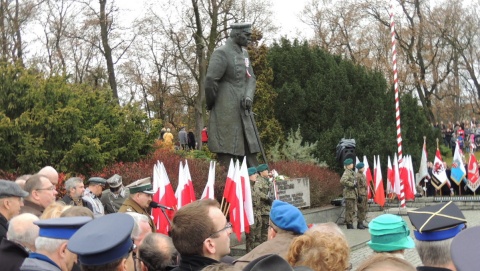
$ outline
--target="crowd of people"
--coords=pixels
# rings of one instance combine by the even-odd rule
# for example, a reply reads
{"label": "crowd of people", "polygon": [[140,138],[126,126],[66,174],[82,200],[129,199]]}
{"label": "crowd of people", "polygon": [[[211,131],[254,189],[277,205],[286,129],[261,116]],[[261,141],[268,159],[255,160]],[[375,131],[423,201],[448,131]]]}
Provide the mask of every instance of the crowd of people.
{"label": "crowd of people", "polygon": [[466,120],[461,122],[457,121],[454,123],[450,121],[446,125],[442,120],[439,124],[438,122],[433,125],[434,128],[440,130],[441,132],[444,145],[452,149],[452,155],[453,155],[457,140],[462,151],[470,152],[470,151],[474,152],[477,148],[477,141],[479,141],[480,135],[480,122],[477,121],[475,117],[474,117],[469,121]]}
{"label": "crowd of people", "polygon": [[[256,213],[247,254],[237,259],[230,257],[230,238],[232,227],[217,201],[210,199],[197,200],[177,210],[171,222],[168,236],[156,232],[156,225],[149,214],[153,191],[150,178],[140,179],[124,187],[121,176],[115,175],[108,179],[92,177],[86,181],[87,189],[82,179],[75,177],[68,179],[65,183],[67,194],[57,201],[58,173],[51,167],[17,181],[0,180],[0,265],[2,270],[61,270],[106,271],[115,270],[142,271],[165,270],[183,271],[210,270],[287,270],[342,271],[351,269],[349,245],[342,230],[333,222],[308,225],[301,211],[293,205],[273,198],[267,164],[248,169],[253,188],[254,208],[260,210]],[[451,202],[412,211],[408,214],[414,228],[415,243],[410,236],[410,229],[401,217],[389,214],[382,215],[372,220],[367,227],[371,235],[371,240],[368,244],[376,254],[361,264],[356,270],[415,270],[403,257],[405,249],[416,248],[423,263],[417,270],[474,270],[465,258],[479,251],[472,248],[468,254],[463,252],[463,244],[454,246],[457,233],[463,240],[479,233],[477,228],[464,231],[466,220],[456,205]],[[351,163],[347,160],[346,167],[349,171]],[[110,188],[103,191],[106,184]]]}
{"label": "crowd of people", "polygon": [[[176,149],[177,150],[194,150],[198,148],[198,145],[196,140],[195,135],[191,130],[187,132],[185,127],[181,127],[178,133],[178,140],[175,140],[174,136],[171,132],[171,128],[162,128],[159,136],[159,140],[163,141],[165,145]],[[208,133],[206,125],[201,132],[201,138],[202,144],[208,144]]]}

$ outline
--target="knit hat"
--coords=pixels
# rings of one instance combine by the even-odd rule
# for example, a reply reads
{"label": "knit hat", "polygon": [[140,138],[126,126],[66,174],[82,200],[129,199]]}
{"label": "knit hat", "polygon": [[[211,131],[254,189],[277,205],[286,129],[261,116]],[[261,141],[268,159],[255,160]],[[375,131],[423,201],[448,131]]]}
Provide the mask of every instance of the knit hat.
{"label": "knit hat", "polygon": [[270,213],[270,220],[278,227],[283,230],[293,232],[297,234],[303,234],[308,228],[302,213],[298,208],[288,203],[279,200],[275,200],[272,205]]}
{"label": "knit hat", "polygon": [[377,252],[386,252],[407,249],[414,248],[415,246],[413,239],[409,235],[410,231],[405,221],[400,216],[389,214],[385,214],[377,217],[369,223],[369,231],[371,235],[371,240],[367,243],[371,249]]}
{"label": "knit hat", "polygon": [[353,164],[353,160],[351,158],[347,158],[344,162],[344,165],[347,166],[351,164]]}
{"label": "knit hat", "polygon": [[256,172],[257,174],[257,169],[255,167],[251,167],[249,168],[248,169],[248,175],[250,176],[255,174]]}

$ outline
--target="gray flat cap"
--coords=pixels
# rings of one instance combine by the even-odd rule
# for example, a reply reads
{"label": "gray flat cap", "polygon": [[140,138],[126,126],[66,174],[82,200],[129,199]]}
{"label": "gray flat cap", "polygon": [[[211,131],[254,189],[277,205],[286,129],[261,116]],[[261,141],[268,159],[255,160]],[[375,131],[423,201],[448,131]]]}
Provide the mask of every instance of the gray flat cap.
{"label": "gray flat cap", "polygon": [[231,24],[231,28],[234,29],[250,29],[252,25],[251,23],[246,22],[244,23],[235,23]]}
{"label": "gray flat cap", "polygon": [[11,196],[20,197],[25,197],[29,195],[29,193],[21,189],[19,185],[16,183],[12,181],[2,180],[0,180],[0,198],[13,197]]}

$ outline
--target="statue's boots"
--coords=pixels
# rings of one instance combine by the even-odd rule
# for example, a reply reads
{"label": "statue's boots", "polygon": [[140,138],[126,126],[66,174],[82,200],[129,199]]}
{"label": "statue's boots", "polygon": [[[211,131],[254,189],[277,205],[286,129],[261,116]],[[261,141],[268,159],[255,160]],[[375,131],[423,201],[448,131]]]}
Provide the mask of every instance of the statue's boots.
{"label": "statue's boots", "polygon": [[347,224],[347,229],[354,229],[353,224]]}
{"label": "statue's boots", "polygon": [[363,224],[362,222],[358,222],[357,225],[357,229],[366,229],[366,228]]}

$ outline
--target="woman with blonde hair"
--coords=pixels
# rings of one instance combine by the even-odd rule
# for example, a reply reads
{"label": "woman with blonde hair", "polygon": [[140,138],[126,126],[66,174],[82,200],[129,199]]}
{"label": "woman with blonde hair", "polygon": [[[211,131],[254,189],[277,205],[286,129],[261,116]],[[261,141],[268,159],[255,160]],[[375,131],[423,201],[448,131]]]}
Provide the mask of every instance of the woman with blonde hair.
{"label": "woman with blonde hair", "polygon": [[63,211],[64,211],[73,206],[71,205],[67,205],[63,202],[59,201],[60,202],[54,202],[47,206],[40,217],[38,218],[43,219],[59,218]]}
{"label": "woman with blonde hair", "polygon": [[310,268],[314,271],[345,271],[349,266],[349,255],[350,249],[346,240],[342,235],[329,232],[308,231],[304,234],[294,239],[290,246],[287,256],[287,260],[291,266],[305,266]]}

